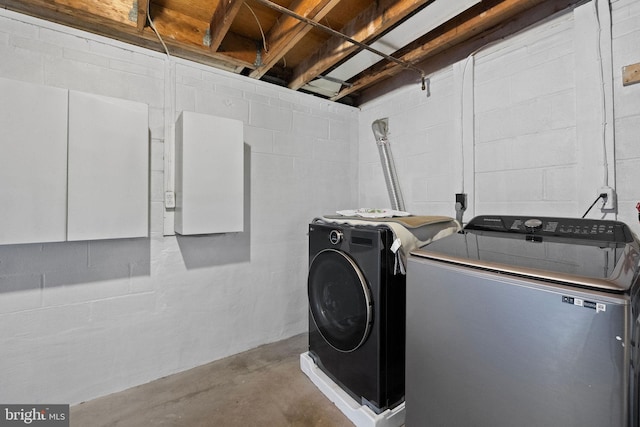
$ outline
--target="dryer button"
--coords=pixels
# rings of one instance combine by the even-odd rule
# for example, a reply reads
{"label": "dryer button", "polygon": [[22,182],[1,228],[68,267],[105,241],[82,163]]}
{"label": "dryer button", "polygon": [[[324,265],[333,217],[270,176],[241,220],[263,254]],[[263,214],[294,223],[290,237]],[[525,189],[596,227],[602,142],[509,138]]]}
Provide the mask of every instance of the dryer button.
{"label": "dryer button", "polygon": [[343,232],[339,230],[331,230],[329,237],[330,242],[335,245],[339,244],[343,239]]}
{"label": "dryer button", "polygon": [[538,229],[542,227],[543,223],[540,219],[529,219],[524,222],[525,227],[529,230],[534,230]]}

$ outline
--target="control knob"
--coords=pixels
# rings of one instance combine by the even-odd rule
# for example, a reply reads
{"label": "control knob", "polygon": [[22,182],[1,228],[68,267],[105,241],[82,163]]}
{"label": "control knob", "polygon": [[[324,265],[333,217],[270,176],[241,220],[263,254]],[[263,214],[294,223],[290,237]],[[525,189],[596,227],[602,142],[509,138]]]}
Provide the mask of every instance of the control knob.
{"label": "control knob", "polygon": [[332,244],[335,245],[339,244],[343,239],[343,232],[339,230],[331,230],[330,234],[329,235],[329,239]]}
{"label": "control knob", "polygon": [[524,222],[524,226],[530,231],[534,231],[539,229],[542,227],[543,223],[540,219],[532,218],[534,219],[529,219]]}

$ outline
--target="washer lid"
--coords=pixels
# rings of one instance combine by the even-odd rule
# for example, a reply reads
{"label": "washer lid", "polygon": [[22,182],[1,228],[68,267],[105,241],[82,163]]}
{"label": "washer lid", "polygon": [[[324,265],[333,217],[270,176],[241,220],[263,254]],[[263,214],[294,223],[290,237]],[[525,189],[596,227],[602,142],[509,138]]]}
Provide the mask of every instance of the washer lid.
{"label": "washer lid", "polygon": [[564,218],[497,216],[484,216],[474,218],[461,233],[436,241],[411,253],[416,256],[498,272],[618,293],[626,292],[634,282],[638,268],[639,256],[638,245],[628,227],[621,222]]}

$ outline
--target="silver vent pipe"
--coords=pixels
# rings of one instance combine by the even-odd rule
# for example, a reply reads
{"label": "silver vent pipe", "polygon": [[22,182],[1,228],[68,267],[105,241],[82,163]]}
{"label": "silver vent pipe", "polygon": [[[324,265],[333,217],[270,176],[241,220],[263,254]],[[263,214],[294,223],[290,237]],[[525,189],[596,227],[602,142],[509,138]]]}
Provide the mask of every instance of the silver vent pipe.
{"label": "silver vent pipe", "polygon": [[372,124],[372,129],[377,143],[383,171],[393,210],[405,211],[405,207],[404,202],[400,188],[388,138],[388,118],[375,120]]}

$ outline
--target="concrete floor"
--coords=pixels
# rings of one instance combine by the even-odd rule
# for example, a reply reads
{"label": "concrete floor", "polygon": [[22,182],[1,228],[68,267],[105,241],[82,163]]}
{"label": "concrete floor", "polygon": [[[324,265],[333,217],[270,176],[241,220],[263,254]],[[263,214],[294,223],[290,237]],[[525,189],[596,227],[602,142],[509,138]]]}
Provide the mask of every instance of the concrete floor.
{"label": "concrete floor", "polygon": [[307,350],[307,334],[302,334],[286,340],[267,345],[143,385],[71,407],[70,418],[70,427],[131,426],[178,426],[182,427],[213,426],[292,426],[353,427],[352,423],[324,396],[300,369],[300,354]]}

